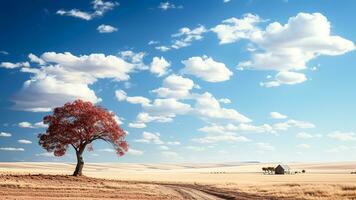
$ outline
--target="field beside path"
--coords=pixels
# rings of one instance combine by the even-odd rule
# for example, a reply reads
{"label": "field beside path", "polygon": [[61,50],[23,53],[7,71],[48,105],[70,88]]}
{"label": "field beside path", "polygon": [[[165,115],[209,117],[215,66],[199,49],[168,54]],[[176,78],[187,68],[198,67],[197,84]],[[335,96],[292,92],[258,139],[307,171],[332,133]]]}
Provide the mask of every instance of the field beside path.
{"label": "field beside path", "polygon": [[78,199],[180,199],[200,199],[204,200],[221,199],[320,199],[356,199],[356,174],[350,174],[356,163],[352,162],[334,163],[297,163],[288,165],[294,170],[299,171],[305,168],[306,174],[286,175],[263,175],[261,170],[262,166],[273,166],[273,163],[266,164],[256,163],[202,164],[133,164],[129,163],[115,164],[111,163],[95,164],[87,164],[84,169],[85,176],[81,177],[68,176],[72,173],[74,165],[69,163],[15,163],[0,163],[0,199]]}

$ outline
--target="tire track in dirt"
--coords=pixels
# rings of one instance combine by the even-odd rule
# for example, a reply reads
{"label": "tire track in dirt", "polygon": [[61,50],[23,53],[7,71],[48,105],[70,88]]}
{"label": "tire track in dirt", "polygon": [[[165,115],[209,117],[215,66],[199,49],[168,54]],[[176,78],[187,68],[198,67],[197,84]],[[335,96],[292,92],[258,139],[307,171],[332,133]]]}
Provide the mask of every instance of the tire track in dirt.
{"label": "tire track in dirt", "polygon": [[174,185],[168,185],[170,186],[165,186],[172,189],[179,193],[182,197],[183,199],[192,200],[223,200],[226,198],[221,198],[217,196],[207,193],[203,191],[199,190],[189,187]]}

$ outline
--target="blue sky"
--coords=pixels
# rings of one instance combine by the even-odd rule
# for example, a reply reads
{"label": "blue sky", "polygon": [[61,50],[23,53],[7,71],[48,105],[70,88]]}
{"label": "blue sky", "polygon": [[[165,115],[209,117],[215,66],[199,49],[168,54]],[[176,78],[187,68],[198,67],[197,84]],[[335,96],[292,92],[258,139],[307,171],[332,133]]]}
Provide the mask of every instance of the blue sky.
{"label": "blue sky", "polygon": [[355,16],[356,1],[348,0],[338,2],[330,0],[274,0],[146,1],[132,0],[110,1],[32,1],[3,1],[0,10],[0,24],[1,30],[0,45],[0,161],[75,161],[72,150],[65,157],[57,158],[40,148],[36,134],[46,131],[41,120],[52,108],[79,98],[104,106],[116,114],[123,128],[127,131],[130,150],[125,156],[118,158],[112,151],[110,145],[100,141],[94,142],[94,152],[85,153],[85,160],[89,162],[184,162],[295,161],[346,161],[355,159],[356,141],[355,105],[356,99],[354,74],[356,30],[352,23]]}

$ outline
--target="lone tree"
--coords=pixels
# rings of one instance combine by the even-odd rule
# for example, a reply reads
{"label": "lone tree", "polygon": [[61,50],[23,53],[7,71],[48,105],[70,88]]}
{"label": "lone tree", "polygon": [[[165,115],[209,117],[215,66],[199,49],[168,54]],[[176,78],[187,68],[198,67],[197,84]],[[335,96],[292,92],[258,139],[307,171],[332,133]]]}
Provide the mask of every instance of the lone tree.
{"label": "lone tree", "polygon": [[48,124],[48,128],[46,132],[38,135],[40,145],[49,152],[54,152],[54,156],[64,156],[69,146],[73,147],[76,153],[77,163],[73,176],[81,176],[83,167],[84,166],[83,153],[87,146],[89,151],[92,150],[92,141],[100,139],[112,144],[119,156],[123,156],[128,149],[128,145],[125,139],[126,133],[118,124],[115,119],[115,115],[104,108],[99,106],[95,106],[90,102],[85,102],[81,100],[77,100],[71,103],[67,103],[62,107],[55,108],[52,115],[45,116],[43,119],[44,124]]}

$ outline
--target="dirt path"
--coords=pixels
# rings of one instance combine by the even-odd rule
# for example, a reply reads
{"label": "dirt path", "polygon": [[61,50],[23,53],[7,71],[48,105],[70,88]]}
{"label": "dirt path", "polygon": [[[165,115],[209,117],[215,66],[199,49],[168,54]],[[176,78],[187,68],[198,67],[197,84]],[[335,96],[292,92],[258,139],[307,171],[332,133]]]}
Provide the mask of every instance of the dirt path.
{"label": "dirt path", "polygon": [[213,195],[208,193],[191,187],[186,186],[172,185],[168,186],[168,187],[176,191],[180,194],[183,199],[192,200],[222,200],[226,198],[220,198],[219,196]]}

